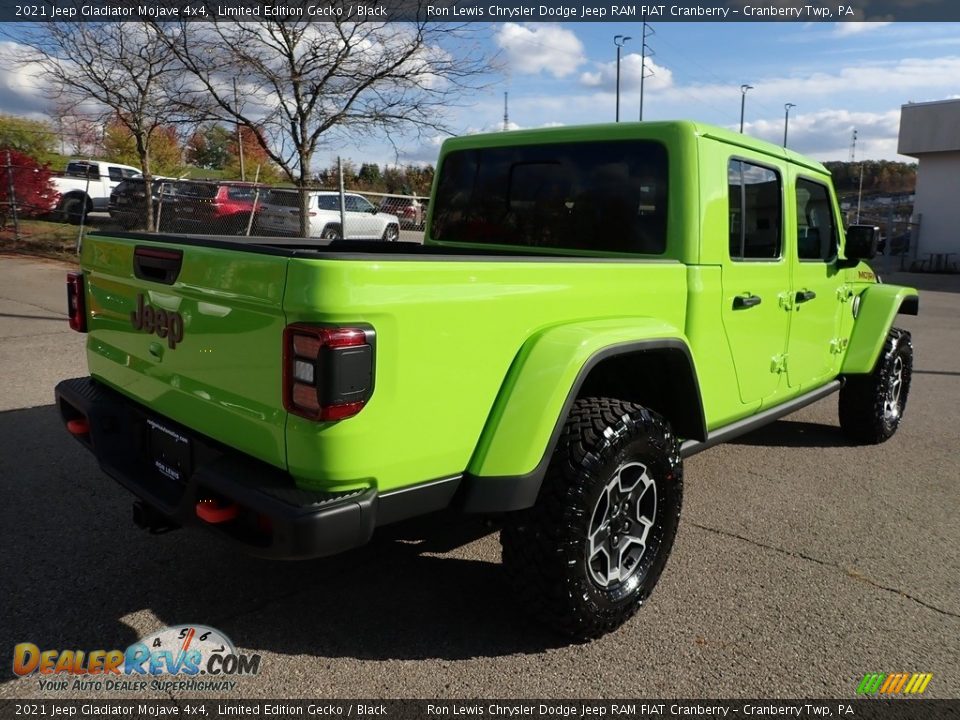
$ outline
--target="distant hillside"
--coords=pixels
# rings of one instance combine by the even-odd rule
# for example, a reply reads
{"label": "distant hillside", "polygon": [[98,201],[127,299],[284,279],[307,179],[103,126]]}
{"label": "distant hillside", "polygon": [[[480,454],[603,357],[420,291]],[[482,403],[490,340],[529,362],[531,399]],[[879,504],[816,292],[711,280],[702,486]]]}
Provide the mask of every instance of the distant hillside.
{"label": "distant hillside", "polygon": [[[863,193],[884,193],[915,192],[917,164],[889,161],[863,161]],[[832,161],[823,163],[831,171],[838,194],[856,193],[859,187],[861,162],[840,162]]]}

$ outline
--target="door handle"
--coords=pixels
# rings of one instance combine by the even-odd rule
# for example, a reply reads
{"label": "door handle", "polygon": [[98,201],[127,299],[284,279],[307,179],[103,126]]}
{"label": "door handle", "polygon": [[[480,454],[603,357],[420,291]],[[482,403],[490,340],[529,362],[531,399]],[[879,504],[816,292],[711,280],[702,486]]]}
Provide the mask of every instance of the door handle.
{"label": "door handle", "polygon": [[816,292],[809,290],[797,291],[795,298],[795,302],[798,304],[810,301],[816,297]]}
{"label": "door handle", "polygon": [[735,310],[751,308],[760,304],[762,300],[761,297],[751,294],[744,295],[736,296],[733,301],[733,309]]}

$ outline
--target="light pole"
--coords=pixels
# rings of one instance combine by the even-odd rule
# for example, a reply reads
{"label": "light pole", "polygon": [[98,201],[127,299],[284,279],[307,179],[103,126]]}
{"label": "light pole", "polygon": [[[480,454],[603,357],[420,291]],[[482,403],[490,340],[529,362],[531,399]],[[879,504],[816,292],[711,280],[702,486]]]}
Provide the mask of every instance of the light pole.
{"label": "light pole", "polygon": [[616,122],[619,122],[620,108],[620,71],[621,49],[626,42],[632,38],[629,36],[616,35],[614,38],[614,42],[617,48],[616,86]]}
{"label": "light pole", "polygon": [[784,130],[783,147],[786,148],[787,146],[788,131],[789,117],[790,109],[796,107],[796,105],[792,103],[786,103],[784,107],[785,107],[785,115]]}
{"label": "light pole", "polygon": [[742,96],[741,101],[740,129],[740,133],[743,134],[745,107],[746,92],[754,88],[747,84],[742,84],[740,88]]}

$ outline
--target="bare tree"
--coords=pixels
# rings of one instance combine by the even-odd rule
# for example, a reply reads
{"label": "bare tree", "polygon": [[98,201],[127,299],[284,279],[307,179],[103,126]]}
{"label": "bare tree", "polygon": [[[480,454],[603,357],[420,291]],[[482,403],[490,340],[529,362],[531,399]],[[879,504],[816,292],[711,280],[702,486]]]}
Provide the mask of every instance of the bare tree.
{"label": "bare tree", "polygon": [[98,117],[77,112],[76,103],[67,99],[62,99],[54,104],[54,115],[57,129],[60,140],[60,151],[62,155],[68,149],[73,156],[95,156],[102,150],[104,129],[104,125]]}
{"label": "bare tree", "polygon": [[21,65],[39,68],[49,85],[57,112],[97,116],[100,123],[118,122],[131,132],[146,183],[147,225],[152,228],[153,218],[151,159],[151,139],[158,129],[176,120],[183,108],[174,101],[182,87],[183,75],[176,56],[155,25],[145,22],[47,22],[13,37],[23,48],[14,60]]}
{"label": "bare tree", "polygon": [[326,22],[285,21],[181,23],[175,31],[164,25],[170,44],[188,73],[197,80],[195,89],[182,97],[189,106],[252,133],[266,153],[301,190],[301,232],[306,236],[309,228],[303,189],[311,183],[313,158],[318,148],[333,142],[375,136],[391,139],[393,133],[421,136],[445,130],[446,111],[481,86],[493,67],[468,27],[421,22],[370,22],[351,14],[352,7],[338,1],[331,4],[343,13]]}

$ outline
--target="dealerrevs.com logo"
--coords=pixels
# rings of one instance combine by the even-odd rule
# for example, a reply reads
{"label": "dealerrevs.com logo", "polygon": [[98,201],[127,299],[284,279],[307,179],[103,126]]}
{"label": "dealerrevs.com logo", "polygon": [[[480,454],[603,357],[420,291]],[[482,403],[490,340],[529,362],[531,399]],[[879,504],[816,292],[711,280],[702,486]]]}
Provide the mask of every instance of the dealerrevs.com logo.
{"label": "dealerrevs.com logo", "polygon": [[231,691],[237,687],[237,677],[256,675],[260,671],[261,655],[238,652],[231,640],[220,631],[204,625],[178,625],[164,628],[143,638],[126,649],[99,650],[43,649],[30,642],[17,644],[14,649],[13,672],[22,677],[38,675],[39,689],[45,691],[95,691],[140,692],[147,690],[174,691]]}

